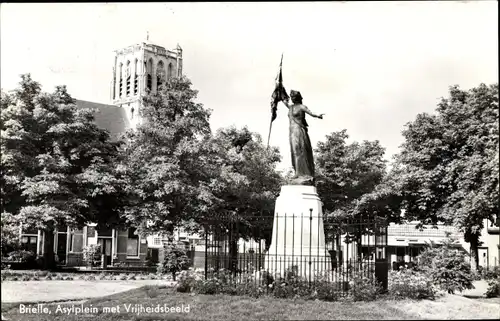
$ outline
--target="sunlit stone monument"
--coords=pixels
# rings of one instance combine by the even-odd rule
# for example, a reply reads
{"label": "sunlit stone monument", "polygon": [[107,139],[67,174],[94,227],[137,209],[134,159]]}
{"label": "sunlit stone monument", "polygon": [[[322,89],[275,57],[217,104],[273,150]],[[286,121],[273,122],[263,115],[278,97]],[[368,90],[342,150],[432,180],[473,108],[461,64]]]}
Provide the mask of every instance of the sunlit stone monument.
{"label": "sunlit stone monument", "polygon": [[301,276],[311,278],[324,271],[331,269],[331,259],[326,249],[322,214],[322,204],[314,184],[314,164],[311,144],[307,130],[308,126],[305,119],[305,114],[322,119],[322,114],[316,115],[303,105],[300,92],[292,90],[290,94],[293,104],[289,104],[287,99],[282,101],[288,108],[288,114],[290,125],[289,135],[292,160],[295,175],[289,185],[282,186],[280,194],[276,201],[275,207],[271,245],[265,257],[265,269],[272,273],[278,273],[283,276],[287,270],[293,270]]}

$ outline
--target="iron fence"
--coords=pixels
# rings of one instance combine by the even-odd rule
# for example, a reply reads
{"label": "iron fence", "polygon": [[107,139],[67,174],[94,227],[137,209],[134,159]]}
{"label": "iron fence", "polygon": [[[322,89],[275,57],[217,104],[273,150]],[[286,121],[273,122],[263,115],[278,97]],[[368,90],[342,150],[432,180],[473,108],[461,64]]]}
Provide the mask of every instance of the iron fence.
{"label": "iron fence", "polygon": [[272,216],[261,216],[241,218],[234,218],[230,216],[221,216],[207,221],[204,228],[205,250],[204,270],[206,279],[220,275],[222,270],[226,277],[230,275],[230,281],[238,283],[253,282],[264,284],[280,278],[286,279],[292,276],[310,285],[319,282],[328,282],[341,294],[348,294],[349,284],[356,275],[379,281],[386,290],[389,265],[387,255],[387,221],[382,217],[361,217],[353,219],[336,220],[315,215],[311,211],[307,213],[278,213]]}

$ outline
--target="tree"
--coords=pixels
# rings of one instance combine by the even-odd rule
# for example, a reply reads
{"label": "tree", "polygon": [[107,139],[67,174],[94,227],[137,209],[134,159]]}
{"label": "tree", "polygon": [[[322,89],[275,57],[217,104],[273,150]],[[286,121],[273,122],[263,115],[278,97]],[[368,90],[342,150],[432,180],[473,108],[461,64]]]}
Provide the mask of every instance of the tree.
{"label": "tree", "polygon": [[177,273],[188,268],[190,261],[184,248],[181,244],[177,244],[176,242],[171,241],[163,245],[161,256],[163,258],[158,267],[158,273],[162,274],[165,273],[172,273],[173,280],[176,281]]}
{"label": "tree", "polygon": [[[216,211],[231,211],[243,217],[267,215],[273,215],[274,207],[274,202],[279,193],[282,179],[275,167],[281,159],[278,148],[266,148],[259,134],[251,132],[245,127],[239,130],[233,126],[228,128],[219,129],[214,138],[214,142],[220,149],[220,157],[223,162],[223,166],[227,176],[219,175],[221,185],[217,192],[218,196],[224,200]],[[244,146],[238,145],[242,136],[246,142]]]}
{"label": "tree", "polygon": [[356,202],[366,195],[372,193],[379,184],[382,183],[386,170],[386,162],[383,157],[385,151],[378,141],[364,141],[361,143],[355,142],[348,144],[346,141],[349,137],[345,129],[338,132],[334,132],[327,136],[324,142],[318,142],[316,151],[317,185],[318,192],[323,202],[323,209],[327,216],[351,216],[356,214]]}
{"label": "tree", "polygon": [[19,227],[16,221],[11,213],[2,212],[1,215],[0,225],[1,227],[1,257],[5,256],[10,252],[17,250],[20,246],[20,242]]}
{"label": "tree", "polygon": [[119,213],[119,195],[122,190],[123,181],[116,165],[118,154],[117,144],[110,142],[108,133],[95,125],[92,111],[77,109],[65,86],[58,86],[52,94],[42,92],[40,84],[32,80],[31,75],[22,75],[18,88],[12,94],[2,93],[1,116],[1,168],[2,176],[0,181],[2,213],[2,221],[5,217],[15,225],[22,223],[24,227],[45,230],[44,251],[46,267],[50,267],[54,262],[52,236],[54,230],[65,226],[80,227],[89,222],[99,222],[118,221]]}
{"label": "tree", "polygon": [[414,121],[407,124],[403,132],[405,140],[401,148],[401,153],[396,157],[395,170],[392,174],[394,180],[398,182],[402,195],[402,206],[408,219],[418,220],[423,224],[436,224],[440,222],[454,225],[464,233],[465,240],[470,243],[473,262],[477,267],[478,261],[477,251],[480,244],[480,236],[485,220],[494,220],[494,216],[499,214],[498,200],[499,192],[498,172],[499,154],[499,135],[498,84],[488,85],[483,84],[466,91],[456,86],[450,87],[448,98],[441,99],[434,114],[419,114]]}
{"label": "tree", "polygon": [[[325,226],[325,236],[327,241],[334,241],[340,249],[340,235],[345,233],[344,223],[353,223],[349,228],[351,240],[360,243],[362,235],[374,233],[372,224],[358,224],[361,220],[373,222],[378,217],[389,218],[398,216],[397,203],[392,199],[398,196],[393,194],[392,190],[385,186],[391,182],[384,182],[386,171],[386,162],[383,157],[385,151],[378,141],[368,141],[347,143],[348,135],[346,129],[327,135],[325,141],[318,142],[316,151],[317,187],[319,195],[323,203]],[[358,247],[359,255],[361,255],[361,247]],[[396,214],[391,216],[390,213]]]}
{"label": "tree", "polygon": [[[247,239],[252,238],[257,241],[264,239],[268,245],[270,244],[275,200],[278,196],[283,180],[276,167],[281,159],[278,148],[266,148],[260,135],[249,131],[246,127],[239,129],[232,127],[219,129],[214,138],[213,143],[219,148],[219,159],[222,165],[218,167],[215,173],[216,178],[213,191],[217,198],[221,200],[214,209],[214,213],[225,213],[214,220],[224,223],[224,229],[236,230],[235,226],[230,224],[237,224],[238,237]],[[236,255],[238,239],[231,239],[230,256],[234,259]],[[245,144],[241,145],[242,140]]]}
{"label": "tree", "polygon": [[474,277],[471,271],[471,266],[467,262],[466,256],[463,251],[459,250],[460,244],[448,235],[446,240],[440,244],[431,244],[419,255],[417,259],[419,263],[418,268],[426,274],[432,281],[432,283],[448,293],[452,294],[456,291],[462,292],[465,289],[470,289],[474,288],[472,282]]}
{"label": "tree", "polygon": [[135,131],[129,131],[126,136],[124,171],[127,177],[129,198],[124,217],[129,223],[137,228],[139,233],[159,232],[171,234],[176,226],[188,225],[198,217],[211,209],[214,203],[218,201],[213,195],[211,184],[213,167],[219,153],[211,142],[211,132],[209,124],[210,110],[204,108],[202,104],[195,102],[197,91],[193,89],[190,80],[184,77],[169,79],[158,92],[148,94],[144,97],[140,111],[141,121]]}

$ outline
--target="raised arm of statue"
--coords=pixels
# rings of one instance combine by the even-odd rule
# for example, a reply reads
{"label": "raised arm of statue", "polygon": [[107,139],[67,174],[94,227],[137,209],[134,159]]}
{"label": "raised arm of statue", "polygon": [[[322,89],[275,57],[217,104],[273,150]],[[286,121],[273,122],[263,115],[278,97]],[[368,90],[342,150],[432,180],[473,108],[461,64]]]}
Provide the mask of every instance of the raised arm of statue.
{"label": "raised arm of statue", "polygon": [[303,105],[302,106],[302,110],[307,114],[313,117],[317,118],[322,119],[324,114],[318,114],[320,115],[315,114],[311,111],[309,110],[307,106]]}
{"label": "raised arm of statue", "polygon": [[288,108],[290,107],[289,99],[284,99],[286,100],[282,100],[283,104]]}

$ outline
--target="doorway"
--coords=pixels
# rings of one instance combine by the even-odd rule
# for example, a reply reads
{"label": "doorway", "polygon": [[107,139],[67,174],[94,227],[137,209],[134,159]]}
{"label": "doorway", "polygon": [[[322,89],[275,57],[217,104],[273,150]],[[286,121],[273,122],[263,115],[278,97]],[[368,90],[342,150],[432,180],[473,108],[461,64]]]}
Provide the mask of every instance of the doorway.
{"label": "doorway", "polygon": [[111,252],[112,246],[112,239],[110,238],[98,238],[98,243],[101,247],[102,255],[104,255],[104,267],[111,265],[111,260],[112,256]]}
{"label": "doorway", "polygon": [[488,248],[486,247],[480,247],[478,248],[479,266],[483,268],[488,269],[489,265],[489,255]]}
{"label": "doorway", "polygon": [[66,265],[67,242],[67,234],[65,233],[58,233],[57,244],[57,251],[56,255],[57,255],[59,262],[57,262],[61,265]]}

